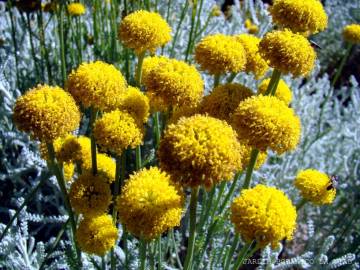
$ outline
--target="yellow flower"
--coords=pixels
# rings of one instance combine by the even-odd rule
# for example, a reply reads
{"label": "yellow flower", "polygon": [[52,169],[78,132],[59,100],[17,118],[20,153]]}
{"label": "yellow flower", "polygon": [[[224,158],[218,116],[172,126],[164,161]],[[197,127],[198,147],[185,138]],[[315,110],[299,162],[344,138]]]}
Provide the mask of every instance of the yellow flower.
{"label": "yellow flower", "polygon": [[80,113],[73,98],[60,87],[53,87],[46,85],[39,85],[24,94],[24,95],[18,98],[15,104],[13,115],[14,122],[19,130],[30,133],[31,136],[42,141],[50,142],[59,137],[62,137],[76,129],[79,125],[80,119]]}
{"label": "yellow flower", "polygon": [[259,45],[259,51],[262,56],[268,63],[272,67],[277,69],[285,74],[290,73],[294,76],[307,75],[311,72],[314,67],[316,56],[316,54],[309,41],[303,35],[291,33],[288,29],[283,31],[275,31],[267,33],[261,41]]}
{"label": "yellow flower", "polygon": [[360,43],[360,24],[352,24],[344,27],[343,32],[343,36],[345,40],[345,41],[356,44]]}
{"label": "yellow flower", "polygon": [[301,195],[304,199],[308,200],[317,205],[330,204],[332,203],[334,199],[336,194],[336,190],[334,186],[330,177],[324,173],[318,171],[313,169],[308,169],[298,173],[295,180],[294,184],[296,188],[300,191]]}
{"label": "yellow flower", "polygon": [[118,31],[119,39],[129,48],[134,49],[137,54],[147,51],[153,52],[159,47],[163,46],[171,40],[171,29],[167,22],[162,18],[160,14],[143,10],[138,10],[128,15],[123,19],[121,23]]}
{"label": "yellow flower", "polygon": [[214,5],[212,8],[211,12],[211,16],[216,17],[222,16],[221,15],[222,13],[220,7],[218,5]]}
{"label": "yellow flower", "polygon": [[127,230],[137,237],[147,240],[151,240],[156,238],[168,229],[179,226],[183,210],[183,194],[171,183],[169,175],[161,171],[155,167],[148,169],[144,169],[130,176],[124,187],[120,196],[117,201],[117,208],[119,212],[120,221],[125,225]]}
{"label": "yellow flower", "polygon": [[230,124],[230,118],[232,114],[239,105],[241,101],[253,95],[252,91],[248,88],[240,84],[234,83],[228,83],[228,84],[217,86],[213,90],[209,95],[205,96],[201,104],[201,112],[206,113],[213,117],[226,121]]}
{"label": "yellow flower", "polygon": [[71,3],[67,5],[67,10],[70,15],[75,16],[79,16],[85,14],[86,10],[85,6],[83,4],[79,3]]}
{"label": "yellow flower", "polygon": [[130,114],[140,123],[146,123],[148,119],[149,115],[150,107],[149,102],[149,98],[137,88],[129,86],[126,93],[124,98],[120,106],[119,105],[119,110],[128,112]]}
{"label": "yellow flower", "polygon": [[155,95],[155,93],[146,91],[146,96],[148,97],[150,105],[150,111],[151,113],[160,112],[167,112],[167,111],[169,108],[165,102],[160,97]]}
{"label": "yellow flower", "polygon": [[126,91],[126,81],[120,72],[112,65],[97,60],[96,62],[84,63],[79,66],[75,71],[73,70],[69,76],[67,83],[67,89],[74,97],[77,102],[82,104],[86,107],[93,107],[100,110],[106,111],[111,110],[119,106]]}
{"label": "yellow flower", "polygon": [[192,107],[183,106],[181,107],[175,107],[172,112],[171,115],[170,119],[168,120],[167,124],[176,123],[180,118],[184,117],[188,117],[201,113],[200,110],[200,106]]}
{"label": "yellow flower", "polygon": [[69,162],[70,163],[64,163],[63,165],[64,177],[66,181],[71,181],[74,174],[75,169],[75,165],[73,163]]}
{"label": "yellow flower", "polygon": [[71,205],[74,209],[77,214],[82,214],[86,216],[94,216],[103,214],[107,211],[112,199],[112,197],[109,185],[102,175],[94,175],[89,172],[85,172],[79,176],[79,177],[71,186],[69,194],[70,201]]}
{"label": "yellow flower", "polygon": [[161,57],[149,57],[144,60],[143,67],[143,82],[147,89],[147,91],[153,95],[155,99],[158,98],[162,100],[168,106],[196,106],[200,101],[203,95],[204,84],[200,74],[194,66],[189,65],[185,62],[160,56]]}
{"label": "yellow flower", "polygon": [[103,116],[95,122],[93,132],[97,142],[101,148],[105,151],[109,151],[119,156],[129,147],[134,148],[142,143],[143,137],[143,130],[139,126],[136,120],[128,113],[117,110],[111,112],[103,114]]}
{"label": "yellow flower", "polygon": [[300,139],[301,127],[300,119],[295,114],[293,109],[287,107],[285,103],[277,98],[272,96],[259,96],[251,97],[241,102],[232,117],[233,124],[238,133],[239,138],[248,142],[250,146],[254,147],[264,152],[268,147],[279,154],[295,149]]}
{"label": "yellow flower", "polygon": [[224,121],[207,116],[197,115],[187,118],[183,117],[175,124],[170,124],[167,128],[161,140],[158,155],[160,163],[160,167],[172,175],[174,180],[182,186],[196,186],[203,185],[208,189],[222,180],[231,180],[235,171],[241,167],[242,150],[236,136],[236,132]]}
{"label": "yellow flower", "polygon": [[114,224],[112,219],[110,215],[103,214],[99,216],[93,217],[85,217],[80,223],[78,228],[76,232],[76,239],[78,243],[81,250],[87,253],[94,254],[100,256],[104,256],[111,248],[115,246],[116,241],[118,237],[118,230]]}
{"label": "yellow flower", "polygon": [[209,72],[210,74],[215,75],[223,74],[228,72],[232,72],[237,73],[245,69],[246,61],[246,53],[244,48],[241,43],[237,42],[233,36],[229,36],[222,34],[216,34],[207,36],[200,41],[196,46],[195,51],[195,58],[196,62],[200,65],[201,69]]}
{"label": "yellow flower", "polygon": [[291,240],[296,226],[296,219],[297,217],[296,210],[289,198],[281,191],[273,187],[268,187],[260,184],[251,189],[246,189],[241,192],[241,195],[234,200],[231,206],[231,220],[235,227],[235,229],[243,238],[246,242],[250,242],[256,240],[261,247],[265,247],[267,244],[271,244],[275,248],[282,239]]}
{"label": "yellow flower", "polygon": [[246,29],[248,30],[248,33],[252,34],[256,34],[260,31],[259,30],[258,26],[252,23],[250,19],[246,19],[244,24]]}
{"label": "yellow flower", "polygon": [[[285,102],[286,105],[289,105],[291,103],[292,99],[292,92],[288,85],[281,79],[279,81],[275,95],[277,98]],[[268,87],[270,80],[270,78],[266,78],[268,79],[263,80],[259,86],[258,89],[258,94],[264,94],[266,91]]]}
{"label": "yellow flower", "polygon": [[[115,178],[116,164],[114,160],[112,158],[105,154],[99,154],[99,153],[95,156],[97,156],[97,174],[99,175],[106,180],[106,182],[110,183],[114,182]],[[91,157],[83,161],[82,167],[83,171],[92,172],[92,163]]]}
{"label": "yellow flower", "polygon": [[316,33],[324,30],[327,26],[328,20],[327,15],[322,4],[319,0],[275,0],[270,10],[272,17],[274,23],[285,28],[289,28],[294,32],[301,32]]}
{"label": "yellow flower", "polygon": [[[242,168],[239,169],[244,170],[245,170],[249,164],[250,163],[251,153],[253,148],[245,142],[243,141],[242,141],[240,142],[243,148],[243,149]],[[258,169],[266,162],[267,158],[267,152],[265,151],[260,151],[257,158],[254,168],[257,169]]]}
{"label": "yellow flower", "polygon": [[269,68],[269,67],[266,62],[261,56],[259,52],[259,48],[260,38],[257,37],[253,35],[247,34],[241,34],[236,36],[235,35],[236,40],[240,42],[243,46],[245,50],[246,54],[247,64],[246,62],[245,70],[248,74],[249,73],[253,72],[256,78],[262,77]]}

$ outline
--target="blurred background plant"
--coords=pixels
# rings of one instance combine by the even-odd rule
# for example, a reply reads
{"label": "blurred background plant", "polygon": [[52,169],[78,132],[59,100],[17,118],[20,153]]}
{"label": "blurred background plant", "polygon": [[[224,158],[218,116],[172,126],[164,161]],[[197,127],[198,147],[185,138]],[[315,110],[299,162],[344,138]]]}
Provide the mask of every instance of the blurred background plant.
{"label": "blurred background plant", "polygon": [[[63,86],[67,75],[82,62],[100,59],[113,64],[121,70],[128,82],[134,82],[136,55],[117,40],[117,27],[122,18],[136,9],[148,9],[159,12],[173,28],[173,40],[159,50],[164,55],[194,63],[193,54],[195,45],[203,37],[211,33],[239,34],[251,32],[261,37],[272,27],[267,4],[257,0],[246,0],[226,3],[208,0],[186,1],[125,1],[82,1],[86,9],[84,14],[66,9],[67,1],[47,1],[0,1],[0,141],[0,232],[2,233],[17,209],[21,208],[25,199],[38,183],[42,185],[21,210],[0,243],[0,267],[7,269],[68,269],[77,266],[69,238],[63,234],[68,221],[55,178],[49,177],[45,162],[40,158],[38,145],[25,134],[16,130],[12,121],[12,108],[17,97],[39,83]],[[293,98],[291,106],[301,118],[303,128],[301,144],[296,151],[279,156],[270,152],[266,164],[254,174],[256,183],[274,184],[287,193],[294,202],[300,198],[292,183],[299,170],[313,167],[339,177],[339,184],[337,197],[333,205],[321,207],[306,206],[299,212],[297,233],[293,242],[285,243],[276,250],[265,249],[253,258],[259,258],[256,264],[246,265],[247,269],[252,269],[259,265],[259,269],[359,269],[360,239],[360,195],[360,135],[359,46],[353,46],[343,71],[333,88],[331,84],[345,51],[341,34],[344,25],[360,22],[360,1],[323,0],[329,19],[328,29],[314,37],[314,41],[320,46],[316,70],[308,77],[301,79],[284,78],[292,90]],[[204,234],[196,240],[195,248],[204,251],[194,259],[201,269],[222,269],[223,263],[232,252],[233,227],[227,218],[228,210],[222,214],[216,213],[213,237],[209,240]],[[175,241],[180,246],[168,245],[162,246],[164,257],[163,269],[179,269],[187,226],[183,225],[171,234],[164,235],[165,242]],[[131,269],[137,269],[137,240],[131,239],[128,248],[131,253],[125,255],[121,246],[117,246],[115,252],[120,261],[119,267],[127,258]],[[87,255],[83,257],[84,269],[95,269],[101,267],[101,257]],[[257,82],[253,76],[242,73],[233,79],[252,89],[257,89]],[[148,151],[152,139],[150,135],[146,139],[144,156],[153,159],[154,153]],[[202,73],[206,91],[211,89],[213,77]],[[210,244],[208,249],[202,249],[204,244]],[[204,214],[199,206],[199,215]]]}

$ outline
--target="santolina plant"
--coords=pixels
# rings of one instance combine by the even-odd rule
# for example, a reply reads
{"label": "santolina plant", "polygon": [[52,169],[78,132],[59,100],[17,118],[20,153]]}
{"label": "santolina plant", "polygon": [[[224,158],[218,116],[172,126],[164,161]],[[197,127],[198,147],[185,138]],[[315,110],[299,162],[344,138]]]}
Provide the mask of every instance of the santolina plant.
{"label": "santolina plant", "polygon": [[[325,260],[330,269],[353,263],[355,255],[347,251],[346,256],[331,260],[325,255],[334,243],[333,237],[327,238],[316,257],[299,248],[298,240],[308,241],[309,249],[314,231],[304,220],[317,211],[335,211],[333,205],[341,194],[335,176],[319,167],[295,163],[297,174],[290,179],[280,178],[274,173],[263,173],[262,169],[286,158],[301,155],[304,161],[310,144],[306,144],[308,127],[298,112],[299,84],[309,80],[317,66],[317,51],[312,45],[311,36],[327,28],[328,16],[319,0],[296,1],[276,0],[264,16],[272,19],[271,27],[264,28],[255,16],[253,2],[245,1],[236,7],[251,10],[243,25],[234,31],[211,31],[209,27],[214,20],[230,21],[238,13],[224,12],[217,6],[208,6],[205,0],[176,2],[170,1],[96,1],[89,2],[51,2],[52,8],[41,8],[37,0],[27,6],[19,0],[15,6],[10,2],[7,7],[14,31],[14,18],[18,15],[27,20],[32,59],[34,64],[28,67],[37,74],[41,84],[27,89],[17,98],[11,109],[13,122],[17,129],[29,135],[28,141],[39,145],[45,176],[30,192],[5,227],[0,230],[0,240],[7,239],[15,225],[28,227],[14,222],[20,219],[36,193],[43,189],[45,181],[53,183],[52,196],[62,198],[58,205],[64,217],[61,230],[44,236],[56,239],[42,248],[40,262],[34,269],[185,269],[238,269],[259,255],[270,260],[259,264],[259,269],[282,269],[288,267],[316,268]],[[344,27],[343,34],[349,52],[360,41],[358,25]],[[56,53],[51,51],[50,38],[45,21],[56,26],[57,34]],[[295,263],[283,264],[271,261],[279,256],[281,247],[286,257],[294,256]],[[333,79],[334,85],[346,61],[345,56]],[[51,65],[53,55],[57,56],[58,74]],[[39,29],[32,29],[31,16],[36,16]],[[13,31],[12,41],[16,52],[19,45]],[[315,257],[313,263],[306,265],[308,256]],[[16,77],[17,87],[22,83],[20,73]],[[34,30],[39,30],[39,41],[33,37]],[[319,100],[319,106],[326,108],[326,100]],[[20,60],[15,52],[16,70]],[[185,27],[189,30],[184,33],[179,30]],[[180,16],[173,22],[175,12]]]}

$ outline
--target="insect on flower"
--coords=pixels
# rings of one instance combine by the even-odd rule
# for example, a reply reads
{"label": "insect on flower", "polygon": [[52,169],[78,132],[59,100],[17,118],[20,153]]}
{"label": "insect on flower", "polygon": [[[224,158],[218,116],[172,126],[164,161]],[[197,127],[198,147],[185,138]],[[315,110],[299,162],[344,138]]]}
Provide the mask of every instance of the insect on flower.
{"label": "insect on flower", "polygon": [[339,177],[334,175],[330,177],[329,186],[328,184],[327,190],[337,189],[336,188],[338,187],[338,183]]}
{"label": "insect on flower", "polygon": [[321,49],[323,48],[314,41],[313,40],[309,40],[311,44],[311,46],[315,49]]}

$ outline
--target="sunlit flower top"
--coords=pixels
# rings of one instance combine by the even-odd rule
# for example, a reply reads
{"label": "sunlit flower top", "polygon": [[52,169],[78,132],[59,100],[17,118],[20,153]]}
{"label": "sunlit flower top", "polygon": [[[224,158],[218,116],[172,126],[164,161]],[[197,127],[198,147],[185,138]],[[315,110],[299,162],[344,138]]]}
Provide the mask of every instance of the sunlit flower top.
{"label": "sunlit flower top", "polygon": [[138,89],[139,88],[129,86],[124,97],[124,98],[119,107],[119,110],[128,112],[130,114],[140,123],[146,123],[148,119],[149,115],[150,108],[149,99],[145,94]]}
{"label": "sunlit flower top", "polygon": [[85,172],[79,176],[79,177],[71,186],[69,194],[70,203],[74,210],[78,214],[82,214],[86,216],[95,216],[100,215],[106,212],[111,202],[112,198],[110,187],[106,180],[102,175],[94,175],[90,172]]}
{"label": "sunlit flower top", "polygon": [[[114,182],[115,178],[116,165],[114,160],[110,157],[108,155],[104,154],[97,153],[97,159],[96,157],[97,165],[97,174],[101,176],[101,178],[105,180],[109,183],[110,183]],[[82,168],[83,172],[92,172],[92,162],[91,157],[85,160],[84,160],[82,164]]]}
{"label": "sunlit flower top", "polygon": [[295,114],[293,109],[287,107],[287,106],[284,102],[273,96],[264,96],[260,95],[249,98],[240,103],[232,118],[233,125],[237,131],[239,138],[248,142],[252,146],[260,150],[265,151],[268,147],[279,154],[295,149],[299,142],[301,133],[301,126],[300,119]]}
{"label": "sunlit flower top", "polygon": [[95,61],[97,62],[83,63],[77,69],[72,71],[68,78],[67,85],[67,89],[74,97],[77,102],[82,104],[85,107],[92,107],[104,111],[108,111],[113,109],[120,105],[121,102],[126,91],[126,82],[120,71],[117,70],[113,65],[105,63],[101,61]]}
{"label": "sunlit flower top", "polygon": [[257,34],[259,31],[259,29],[257,25],[253,24],[251,20],[250,19],[246,19],[244,25],[246,29],[247,29],[249,34]]}
{"label": "sunlit flower top", "polygon": [[104,214],[99,216],[93,217],[85,217],[80,223],[78,228],[76,232],[76,239],[78,243],[81,250],[87,253],[94,254],[100,256],[104,256],[111,248],[115,246],[116,241],[118,237],[118,230],[114,224],[111,216]]}
{"label": "sunlit flower top", "polygon": [[322,4],[320,0],[275,0],[270,8],[270,12],[274,23],[285,28],[289,28],[294,32],[299,32],[311,34],[319,32],[324,30],[327,26],[328,20],[327,15]]}
{"label": "sunlit flower top", "polygon": [[148,51],[153,52],[159,47],[163,46],[171,40],[171,29],[167,22],[162,18],[160,14],[143,10],[138,10],[126,16],[121,22],[118,33],[120,40],[129,48],[134,49],[137,54],[141,53],[148,50]]}
{"label": "sunlit flower top", "polygon": [[285,238],[288,240],[292,239],[294,231],[296,228],[296,221],[297,215],[296,210],[289,198],[281,191],[273,187],[269,187],[259,184],[253,188],[242,190],[241,195],[234,200],[231,206],[231,220],[235,227],[235,229],[243,238],[246,242],[250,242],[254,240],[262,247],[264,247],[268,244],[271,244],[273,248],[277,246],[279,242]]}
{"label": "sunlit flower top", "polygon": [[63,166],[64,177],[66,181],[71,181],[75,171],[75,167],[74,163],[68,162],[70,163],[64,163]]}
{"label": "sunlit flower top", "polygon": [[201,103],[201,112],[206,113],[213,117],[226,121],[230,123],[230,118],[232,114],[239,105],[240,102],[249,97],[253,95],[252,91],[248,88],[240,84],[236,83],[228,83],[228,84],[216,86],[209,95],[205,96]]}
{"label": "sunlit flower top", "polygon": [[200,41],[196,46],[195,51],[195,58],[196,62],[200,65],[201,69],[208,72],[213,75],[223,74],[228,72],[232,72],[237,73],[244,70],[246,63],[246,53],[244,48],[241,43],[237,42],[234,37],[222,34],[216,34],[207,36]]}
{"label": "sunlit flower top", "polygon": [[[279,99],[285,102],[285,104],[289,105],[291,103],[292,99],[292,92],[288,85],[281,79],[280,78],[275,94],[275,96]],[[265,93],[267,90],[270,80],[270,78],[267,78],[261,82],[258,88],[258,94],[265,94]]]}
{"label": "sunlit flower top", "polygon": [[243,46],[245,50],[246,54],[247,62],[245,67],[245,71],[249,73],[253,73],[254,74],[256,78],[262,77],[269,68],[269,67],[266,62],[261,56],[259,52],[259,44],[261,39],[253,35],[247,34],[242,34],[235,36],[236,40],[240,42]]}
{"label": "sunlit flower top", "polygon": [[259,51],[262,56],[268,63],[272,67],[277,69],[285,74],[291,73],[295,77],[303,75],[307,75],[313,70],[316,57],[316,54],[309,41],[303,36],[299,34],[295,34],[288,30],[282,31],[273,31],[266,34],[259,44]]}
{"label": "sunlit flower top", "polygon": [[116,110],[111,112],[103,114],[95,123],[93,131],[97,144],[105,151],[109,151],[119,156],[129,147],[134,148],[142,143],[143,137],[143,131],[141,127],[139,127],[138,123],[131,115],[126,112]]}
{"label": "sunlit flower top", "polygon": [[351,43],[358,44],[360,43],[360,24],[352,24],[344,27],[343,32],[343,36],[345,40]]}
{"label": "sunlit flower top", "polygon": [[160,167],[172,175],[174,180],[182,186],[195,186],[204,185],[208,190],[220,181],[232,179],[235,171],[241,167],[242,149],[237,139],[236,132],[224,121],[212,117],[200,115],[195,115],[187,118],[183,117],[175,124],[169,124],[161,140],[158,155],[160,163]]}
{"label": "sunlit flower top", "polygon": [[16,100],[13,112],[13,118],[17,128],[21,131],[28,132],[34,138],[43,141],[50,142],[73,131],[79,126],[80,118],[80,112],[73,98],[60,87],[54,87],[46,85],[39,85],[30,90]]}
{"label": "sunlit flower top", "polygon": [[70,15],[75,16],[79,16],[85,14],[86,10],[85,6],[81,3],[71,3],[67,5],[67,10]]}
{"label": "sunlit flower top", "polygon": [[117,208],[119,212],[120,221],[125,225],[127,230],[138,237],[147,240],[151,240],[156,238],[168,229],[179,226],[183,210],[183,194],[175,186],[171,184],[169,175],[161,171],[155,167],[148,169],[144,169],[130,176],[124,187],[120,196],[117,201]]}
{"label": "sunlit flower top", "polygon": [[143,67],[143,82],[149,92],[154,96],[153,98],[162,100],[168,106],[188,106],[192,107],[198,104],[203,95],[204,84],[200,74],[194,66],[189,65],[185,62],[160,56],[161,57],[149,57],[144,60]]}
{"label": "sunlit flower top", "polygon": [[299,190],[304,199],[308,200],[317,205],[329,204],[333,202],[336,194],[336,188],[335,184],[331,178],[326,174],[313,169],[306,169],[308,170],[300,171],[297,175],[294,183],[295,187]]}

